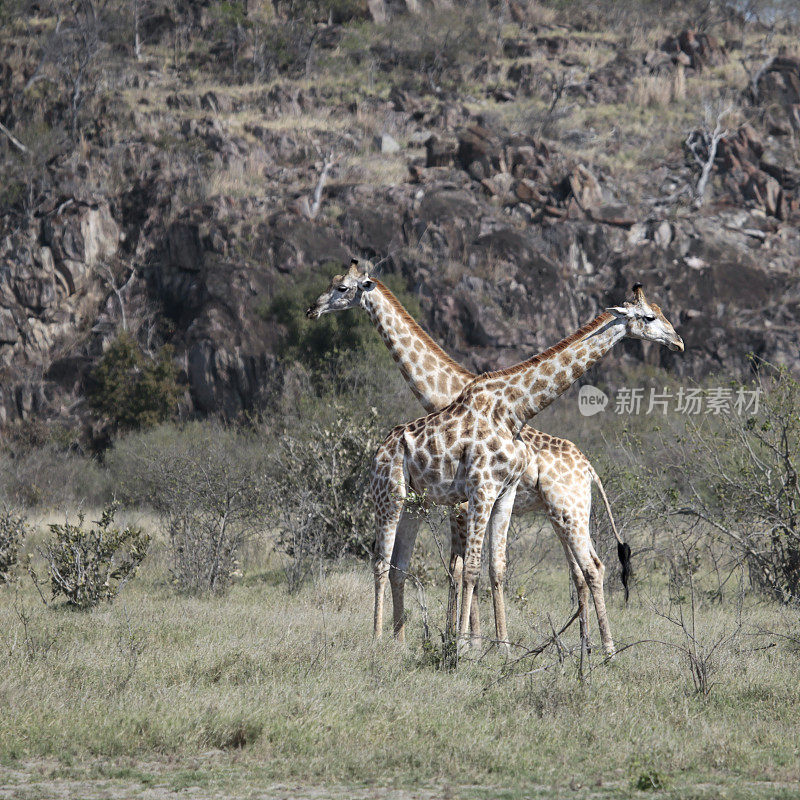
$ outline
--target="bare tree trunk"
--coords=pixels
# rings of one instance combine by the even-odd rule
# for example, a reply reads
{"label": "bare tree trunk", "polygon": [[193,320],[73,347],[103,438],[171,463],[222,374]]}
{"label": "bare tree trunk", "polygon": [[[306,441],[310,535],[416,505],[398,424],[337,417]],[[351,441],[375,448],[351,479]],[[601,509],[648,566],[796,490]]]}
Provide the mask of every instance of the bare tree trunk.
{"label": "bare tree trunk", "polygon": [[137,61],[141,61],[142,54],[141,53],[140,26],[140,18],[141,14],[140,9],[140,0],[133,0],[134,24],[134,51]]}
{"label": "bare tree trunk", "polygon": [[728,130],[722,127],[723,120],[730,112],[732,108],[728,107],[717,114],[715,129],[710,133],[707,128],[701,132],[703,142],[707,147],[707,153],[705,158],[699,153],[697,149],[700,142],[690,134],[686,141],[686,146],[694,157],[696,162],[701,168],[701,174],[696,186],[694,204],[695,208],[699,208],[704,204],[706,187],[713,167],[719,142],[729,134]]}
{"label": "bare tree trunk", "polygon": [[315,219],[321,207],[322,195],[330,170],[336,165],[336,159],[333,154],[329,154],[324,161],[323,166],[314,194],[312,203],[308,212],[309,218]]}

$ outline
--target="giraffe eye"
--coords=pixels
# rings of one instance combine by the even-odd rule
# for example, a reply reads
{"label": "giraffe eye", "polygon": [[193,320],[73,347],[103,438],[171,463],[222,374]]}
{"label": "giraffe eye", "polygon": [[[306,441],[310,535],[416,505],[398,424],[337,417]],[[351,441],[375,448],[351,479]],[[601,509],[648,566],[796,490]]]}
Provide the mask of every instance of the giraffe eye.
{"label": "giraffe eye", "polygon": [[348,286],[344,284],[340,284],[337,288],[338,291],[343,293],[348,291]]}
{"label": "giraffe eye", "polygon": [[644,315],[643,320],[647,323],[651,323],[655,321],[656,317],[652,315]]}

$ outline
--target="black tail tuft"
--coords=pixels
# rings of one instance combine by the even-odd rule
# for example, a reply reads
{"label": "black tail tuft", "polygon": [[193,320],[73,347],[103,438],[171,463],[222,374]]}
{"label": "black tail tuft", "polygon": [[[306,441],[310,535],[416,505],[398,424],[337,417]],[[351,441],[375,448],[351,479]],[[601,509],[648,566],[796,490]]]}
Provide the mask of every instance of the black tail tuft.
{"label": "black tail tuft", "polygon": [[626,543],[622,542],[618,542],[617,548],[618,552],[618,556],[621,564],[621,579],[624,589],[626,604],[629,598],[629,590],[628,583],[631,572],[631,547]]}

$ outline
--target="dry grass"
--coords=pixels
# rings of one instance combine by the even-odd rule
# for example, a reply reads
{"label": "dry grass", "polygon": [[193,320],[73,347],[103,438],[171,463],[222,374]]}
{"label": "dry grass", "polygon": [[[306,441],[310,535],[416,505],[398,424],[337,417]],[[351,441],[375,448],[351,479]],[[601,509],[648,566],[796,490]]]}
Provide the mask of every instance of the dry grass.
{"label": "dry grass", "polygon": [[344,181],[354,181],[368,183],[374,186],[382,186],[391,187],[404,182],[408,176],[408,167],[406,157],[402,152],[396,155],[385,155],[378,153],[374,153],[364,156],[354,155],[344,158],[340,165],[340,179]]}
{"label": "dry grass", "polygon": [[641,75],[634,78],[632,101],[637,106],[662,108],[674,102],[684,100],[686,96],[686,79],[684,69],[679,65],[676,70],[669,72],[652,75]]}
{"label": "dry grass", "polygon": [[220,195],[236,198],[242,198],[259,196],[264,193],[263,160],[258,157],[246,157],[241,159],[233,159],[223,168],[214,171],[209,175],[207,183],[207,192],[210,197]]}
{"label": "dry grass", "polygon": [[[800,697],[796,676],[797,650],[788,640],[756,634],[761,630],[788,631],[782,610],[747,597],[742,619],[746,635],[720,650],[711,696],[706,701],[694,694],[686,662],[675,646],[683,635],[653,610],[667,605],[667,586],[660,575],[644,576],[627,609],[616,594],[609,598],[610,619],[618,645],[633,644],[608,665],[595,655],[590,675],[580,683],[574,654],[558,659],[554,650],[508,665],[491,649],[462,663],[456,672],[437,671],[422,643],[420,610],[412,608],[408,649],[370,639],[371,576],[366,565],[344,566],[290,597],[266,551],[251,559],[245,577],[226,598],[198,599],[178,595],[169,587],[159,546],[115,604],[86,615],[43,606],[27,581],[0,591],[0,759],[11,777],[0,781],[4,796],[46,797],[57,779],[70,795],[93,796],[80,782],[104,780],[105,791],[124,785],[124,796],[133,797],[159,786],[185,790],[190,771],[196,797],[244,797],[286,781],[304,786],[380,786],[451,787],[451,796],[625,796],[651,777],[662,787],[653,796],[790,797],[786,785],[798,780],[796,710]],[[549,634],[549,618],[559,625],[571,612],[566,570],[558,552],[532,575],[508,608],[515,658]],[[737,625],[734,599],[722,603],[698,602],[698,634],[708,642]],[[434,626],[443,619],[445,598],[442,584],[427,586],[427,603]],[[41,794],[8,793],[8,782],[39,771]],[[578,631],[573,626],[561,639],[574,653]],[[291,796],[335,796],[337,791],[300,791]],[[484,623],[490,625],[484,598]]]}

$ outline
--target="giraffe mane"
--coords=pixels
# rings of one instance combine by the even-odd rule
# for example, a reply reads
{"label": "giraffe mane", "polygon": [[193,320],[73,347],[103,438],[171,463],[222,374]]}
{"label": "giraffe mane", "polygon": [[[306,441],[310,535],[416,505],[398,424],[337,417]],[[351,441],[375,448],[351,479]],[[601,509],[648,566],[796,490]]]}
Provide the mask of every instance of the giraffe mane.
{"label": "giraffe mane", "polygon": [[604,312],[561,341],[527,360],[501,370],[485,373],[481,377],[489,378],[506,377],[528,368],[559,353],[590,334],[609,321],[615,318],[609,312]]}
{"label": "giraffe mane", "polygon": [[476,376],[456,361],[441,348],[408,312],[397,298],[382,281],[373,278],[377,288],[388,301],[397,314],[402,318],[414,335],[422,341],[425,347],[436,354],[444,363],[453,368],[460,374],[474,378]]}

